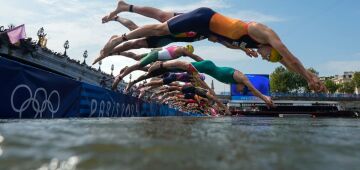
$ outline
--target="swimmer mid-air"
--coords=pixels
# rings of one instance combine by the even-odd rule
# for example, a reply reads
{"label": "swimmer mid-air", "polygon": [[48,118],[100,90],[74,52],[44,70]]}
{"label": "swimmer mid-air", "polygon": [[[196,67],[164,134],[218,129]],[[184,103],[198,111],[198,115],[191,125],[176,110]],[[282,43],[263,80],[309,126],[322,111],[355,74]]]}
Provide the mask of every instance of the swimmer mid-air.
{"label": "swimmer mid-air", "polygon": [[173,60],[183,56],[187,56],[195,60],[196,61],[201,61],[204,59],[194,54],[193,55],[194,49],[192,45],[188,45],[184,47],[180,46],[172,46],[165,48],[161,50],[155,50],[149,53],[142,54],[135,57],[137,58],[141,57],[141,60],[139,61],[135,64],[129,67],[126,67],[124,71],[123,69],[118,76],[116,76],[115,80],[112,86],[113,90],[117,88],[118,83],[127,75],[136,70],[138,70],[156,61],[160,61]]}
{"label": "swimmer mid-air", "polygon": [[237,91],[243,92],[246,86],[253,94],[261,99],[270,107],[274,107],[274,104],[270,97],[264,95],[255,88],[249,80],[243,73],[238,70],[228,67],[220,67],[216,66],[211,60],[206,60],[195,62],[190,63],[183,61],[172,60],[174,61],[158,62],[154,64],[148,69],[148,73],[157,72],[158,69],[163,69],[163,68],[171,70],[172,69],[179,69],[187,72],[191,74],[195,72],[205,73],[211,76],[221,82],[228,84],[236,84]]}
{"label": "swimmer mid-air", "polygon": [[[196,32],[191,31],[189,32],[181,33],[174,35],[155,36],[151,36],[143,38],[141,38],[131,41],[126,42],[115,47],[109,55],[101,55],[94,60],[93,64],[94,64],[103,59],[109,56],[116,55],[121,55],[122,52],[127,51],[132,49],[147,48],[158,48],[163,47],[171,43],[176,42],[192,42],[199,41],[206,38],[206,37],[196,33]],[[157,20],[162,23],[173,17],[181,14],[182,13],[177,13],[164,11],[156,8],[148,7],[135,6],[126,4],[124,1],[119,1],[118,8],[107,16],[103,17],[102,22],[106,23],[110,21],[116,21],[120,23],[131,31],[137,29],[139,26],[132,21],[128,19],[121,17],[117,16],[117,14],[124,11],[124,6],[128,6],[127,9],[131,12],[139,14]]]}
{"label": "swimmer mid-air", "polygon": [[[316,75],[306,70],[298,58],[293,55],[282,42],[277,34],[270,28],[262,24],[254,22],[245,23],[242,20],[230,18],[222,15],[209,8],[199,8],[192,11],[172,17],[164,23],[147,25],[140,27],[121,36],[114,36],[110,39],[101,52],[100,57],[109,55],[114,49],[118,45],[129,40],[152,36],[160,36],[181,34],[181,33],[193,31],[208,38],[211,41],[217,42],[222,44],[229,48],[236,49],[240,49],[246,52],[246,54],[252,57],[257,57],[259,53],[262,57],[262,58],[272,62],[280,62],[287,68],[292,71],[296,72],[303,76],[308,83],[308,86],[312,89],[318,92],[326,91],[326,88]],[[136,6],[127,4],[122,1],[119,1],[117,9],[108,16],[110,18],[121,12],[135,10]],[[253,49],[257,49],[257,51],[251,50]]]}

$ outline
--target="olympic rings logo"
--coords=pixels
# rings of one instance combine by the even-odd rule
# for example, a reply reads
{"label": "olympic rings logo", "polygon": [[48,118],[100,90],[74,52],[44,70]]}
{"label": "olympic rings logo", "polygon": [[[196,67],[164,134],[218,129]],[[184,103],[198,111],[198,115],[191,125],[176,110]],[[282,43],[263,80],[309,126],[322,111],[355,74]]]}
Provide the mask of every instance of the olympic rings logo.
{"label": "olympic rings logo", "polygon": [[[22,113],[27,110],[30,106],[31,105],[33,110],[37,113],[36,114],[33,118],[37,118],[39,115],[41,119],[42,118],[42,114],[48,109],[51,113],[53,118],[55,113],[59,111],[60,105],[60,95],[58,91],[54,90],[48,95],[50,96],[47,95],[47,91],[43,88],[37,88],[35,91],[34,96],[29,86],[22,84],[16,87],[13,91],[11,95],[11,104],[12,108],[15,112],[19,113],[19,117],[21,120],[22,116]],[[17,108],[14,103],[14,97],[17,91],[22,88],[28,91],[29,96],[30,97],[26,100]],[[50,100],[54,98],[57,99],[57,106],[55,110],[53,103]],[[39,101],[38,99],[41,94],[43,95],[44,99],[43,101]]]}

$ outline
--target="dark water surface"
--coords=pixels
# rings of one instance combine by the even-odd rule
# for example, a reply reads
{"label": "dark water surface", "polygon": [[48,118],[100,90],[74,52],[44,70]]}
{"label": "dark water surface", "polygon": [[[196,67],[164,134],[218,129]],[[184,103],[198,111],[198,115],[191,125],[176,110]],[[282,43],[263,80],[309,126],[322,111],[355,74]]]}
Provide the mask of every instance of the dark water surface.
{"label": "dark water surface", "polygon": [[119,169],[123,170],[130,169],[144,170],[149,169],[249,169],[360,169],[360,119],[354,119],[273,118],[196,118],[175,117],[171,118],[138,118],[96,119],[48,120],[0,120],[0,170],[11,169],[85,169]]}

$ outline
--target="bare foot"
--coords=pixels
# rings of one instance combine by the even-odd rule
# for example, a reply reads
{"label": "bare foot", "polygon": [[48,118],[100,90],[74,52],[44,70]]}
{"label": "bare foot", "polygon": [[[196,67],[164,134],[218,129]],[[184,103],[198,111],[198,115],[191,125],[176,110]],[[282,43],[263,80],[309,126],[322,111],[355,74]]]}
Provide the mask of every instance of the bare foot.
{"label": "bare foot", "polygon": [[110,20],[108,15],[107,15],[102,18],[102,22],[103,24],[109,22]]}
{"label": "bare foot", "polygon": [[116,90],[118,85],[122,79],[119,74],[118,76],[116,76],[114,81],[112,85],[112,90],[116,91],[114,90]]}
{"label": "bare foot", "polygon": [[160,61],[158,61],[156,62],[150,66],[149,70],[148,68],[148,73],[150,73],[160,68],[162,62]]}
{"label": "bare foot", "polygon": [[103,52],[103,50],[101,50],[100,53],[100,55],[96,58],[92,64],[93,65],[100,61],[101,60],[105,58],[106,58],[106,57]]}
{"label": "bare foot", "polygon": [[109,19],[109,15],[107,15],[102,18],[102,22],[103,24],[109,22],[110,21],[114,21],[115,18],[119,16],[115,15],[114,17],[110,18]]}
{"label": "bare foot", "polygon": [[[109,56],[110,54],[111,53],[107,54],[105,52],[103,48],[100,52],[100,55],[96,58],[92,64],[93,65],[100,61],[101,60]],[[104,49],[106,46],[107,44],[108,46],[109,41],[110,43],[114,38],[119,37],[115,35],[111,37],[106,45],[105,45]]]}
{"label": "bare foot", "polygon": [[133,86],[133,82],[129,82],[125,89],[125,92],[128,92],[131,88]]}
{"label": "bare foot", "polygon": [[[115,42],[114,40],[119,37],[117,36],[112,36],[108,42],[107,43],[102,50],[103,50],[103,54],[104,56],[108,56],[110,55],[112,51],[115,46]],[[121,39],[120,42],[118,43],[121,43]]]}
{"label": "bare foot", "polygon": [[130,8],[129,3],[128,5],[125,1],[121,0],[118,2],[118,4],[116,10],[117,11],[120,13],[121,12],[129,11],[129,6]]}

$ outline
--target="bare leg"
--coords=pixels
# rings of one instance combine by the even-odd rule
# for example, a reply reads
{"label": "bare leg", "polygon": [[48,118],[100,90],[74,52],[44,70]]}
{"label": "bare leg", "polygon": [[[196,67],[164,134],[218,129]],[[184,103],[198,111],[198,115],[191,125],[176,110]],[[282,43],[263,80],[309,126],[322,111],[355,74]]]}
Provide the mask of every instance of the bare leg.
{"label": "bare leg", "polygon": [[161,66],[161,62],[163,66],[163,67],[169,69],[180,69],[186,71],[187,71],[188,65],[191,64],[183,61],[175,60],[170,60],[172,61],[160,62],[161,61],[156,62],[149,68],[148,72],[152,72],[160,68]]}
{"label": "bare leg", "polygon": [[163,80],[154,80],[156,81],[152,81],[143,85],[146,87],[149,86],[154,87],[158,87],[163,85],[164,84]]}
{"label": "bare leg", "polygon": [[[202,80],[201,80],[198,72],[190,63],[182,61],[174,60],[170,60],[172,61],[167,61],[162,63],[163,67],[169,69],[181,69],[193,75],[194,80],[193,84],[195,84],[195,86],[199,86],[209,90],[211,93],[211,94],[215,95],[215,92]],[[156,62],[149,68],[148,72],[151,72],[155,70],[160,68],[161,62]]]}
{"label": "bare leg", "polygon": [[104,16],[102,19],[102,23],[105,23],[111,20],[118,14],[122,12],[129,11],[129,5],[123,1],[121,0],[120,0],[117,5],[117,8],[108,15]]}
{"label": "bare leg", "polygon": [[144,37],[153,36],[160,36],[167,35],[171,34],[167,23],[160,23],[162,24],[157,24],[147,25],[138,28],[125,35],[125,34],[122,36],[117,36],[114,38],[110,39],[106,45],[104,47],[101,55],[106,56],[108,56],[115,47],[125,41],[129,40],[136,39]]}
{"label": "bare leg", "polygon": [[[101,49],[100,54],[95,60],[93,63],[93,65],[104,58],[108,56],[108,53],[106,56],[103,49],[102,51]],[[110,42],[118,36],[116,35],[115,35],[111,37],[108,42]]]}
{"label": "bare leg", "polygon": [[144,97],[142,96],[144,96],[146,91],[145,90],[141,90],[139,95],[138,98],[140,99]]}
{"label": "bare leg", "polygon": [[130,11],[130,4],[128,4],[124,1],[120,0],[118,3],[117,8],[107,16],[106,15],[103,19],[103,23],[108,21],[108,20],[112,18],[118,14],[122,12],[131,12],[135,13],[151,18],[158,20],[160,22],[164,22],[168,20],[173,17],[174,17],[174,12],[169,12],[161,10],[157,8],[142,6],[137,6],[133,5],[132,7],[132,11]]}
{"label": "bare leg", "polygon": [[[123,55],[118,53],[120,53],[133,49],[147,48],[148,47],[147,43],[146,38],[141,38],[143,39],[138,39],[133,41],[129,41],[122,44],[114,48],[110,54],[106,55],[103,55],[105,54],[101,52],[100,56],[99,56],[94,60],[93,65],[102,60],[108,57],[108,56],[119,55]],[[111,37],[113,38],[117,37],[115,36]],[[131,58],[133,57],[128,57]]]}
{"label": "bare leg", "polygon": [[132,59],[133,59],[137,61],[141,60],[145,55],[143,54],[139,55],[132,52],[122,52],[118,54]]}
{"label": "bare leg", "polygon": [[117,86],[123,78],[132,72],[140,68],[140,66],[141,68],[140,63],[138,63],[136,64],[131,66],[126,69],[121,73],[117,76],[116,77],[113,83],[112,88],[113,90],[117,89]]}
{"label": "bare leg", "polygon": [[159,21],[160,22],[165,22],[171,18],[174,17],[174,12],[169,12],[161,10],[157,8],[150,7],[134,6],[133,7],[133,12],[147,17],[152,18]]}
{"label": "bare leg", "polygon": [[152,77],[147,73],[143,75],[142,75],[137,79],[131,82],[129,82],[125,90],[126,91],[127,91],[135,84],[142,81],[147,79]]}
{"label": "bare leg", "polygon": [[125,42],[115,47],[113,51],[112,51],[110,55],[117,55],[119,53],[133,49],[148,48],[148,44],[147,43],[146,38],[140,38],[142,39],[138,39],[131,41]]}
{"label": "bare leg", "polygon": [[120,23],[131,31],[136,29],[140,26],[137,25],[132,21],[128,19],[120,17],[118,17],[117,16],[116,21]]}

